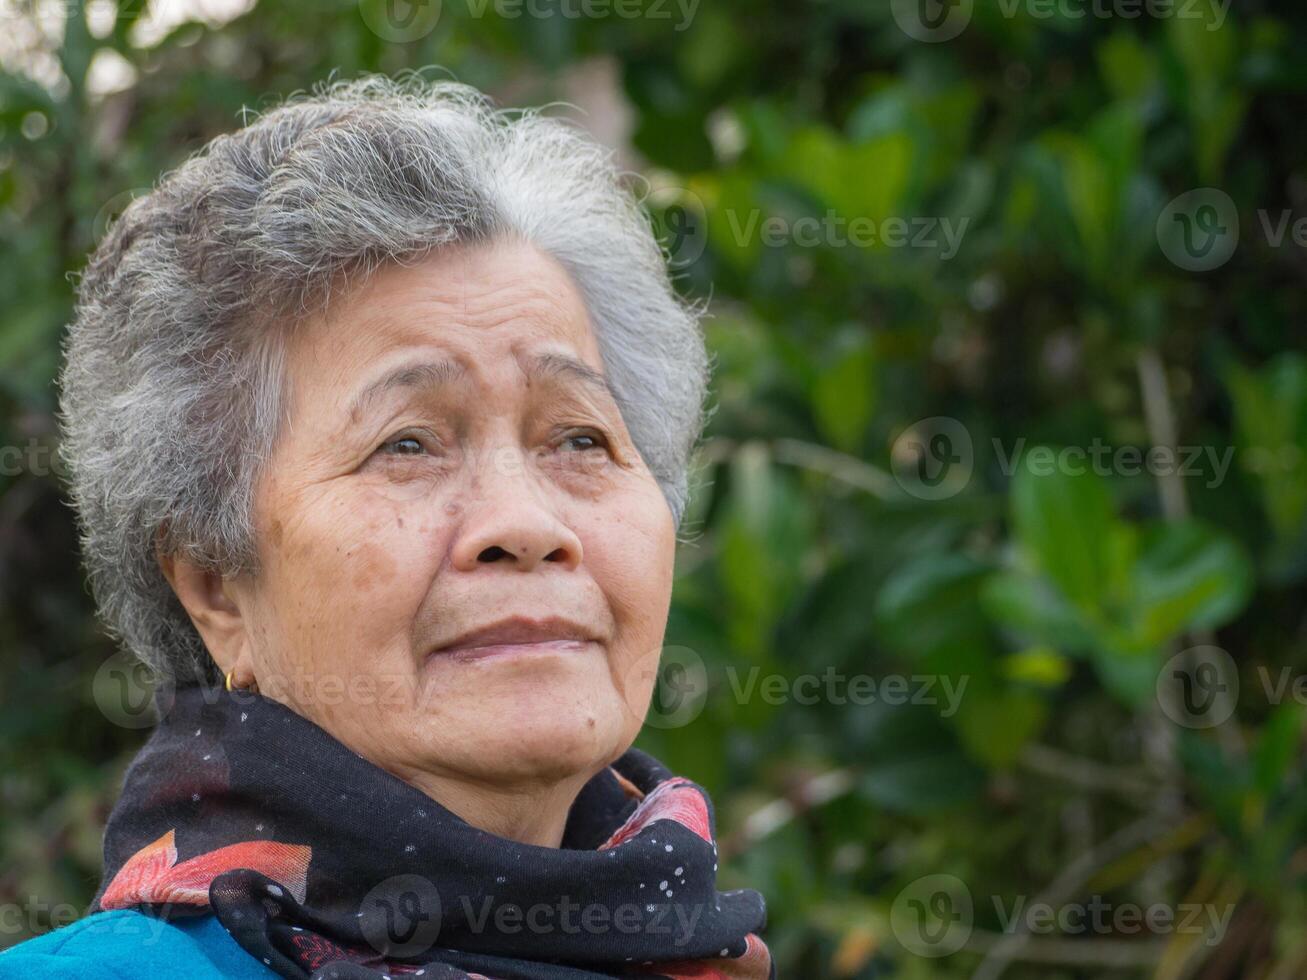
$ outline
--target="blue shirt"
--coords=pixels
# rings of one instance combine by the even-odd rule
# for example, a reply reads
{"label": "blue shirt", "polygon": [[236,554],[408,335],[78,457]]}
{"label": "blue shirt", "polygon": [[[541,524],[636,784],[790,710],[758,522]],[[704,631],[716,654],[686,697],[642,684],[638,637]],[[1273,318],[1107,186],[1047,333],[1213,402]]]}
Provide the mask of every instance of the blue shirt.
{"label": "blue shirt", "polygon": [[213,914],[167,922],[130,910],[116,910],[98,913],[0,952],[0,980],[64,980],[73,976],[79,980],[138,980],[142,977],[183,980],[267,980],[278,976],[239,946]]}

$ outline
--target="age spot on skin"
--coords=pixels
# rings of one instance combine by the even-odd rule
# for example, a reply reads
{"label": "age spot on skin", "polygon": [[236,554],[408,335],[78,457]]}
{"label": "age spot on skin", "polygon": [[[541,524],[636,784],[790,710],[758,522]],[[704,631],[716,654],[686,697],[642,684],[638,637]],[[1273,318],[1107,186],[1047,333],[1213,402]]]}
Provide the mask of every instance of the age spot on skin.
{"label": "age spot on skin", "polygon": [[361,591],[384,586],[394,581],[397,571],[395,562],[385,550],[375,545],[364,545],[356,559],[357,569],[353,577],[354,586]]}

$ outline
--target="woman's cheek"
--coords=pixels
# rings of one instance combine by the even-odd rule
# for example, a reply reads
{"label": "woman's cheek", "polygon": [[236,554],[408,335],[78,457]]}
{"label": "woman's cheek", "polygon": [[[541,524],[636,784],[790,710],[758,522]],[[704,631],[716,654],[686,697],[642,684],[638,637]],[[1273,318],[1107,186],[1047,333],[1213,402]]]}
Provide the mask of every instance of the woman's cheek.
{"label": "woman's cheek", "polygon": [[[591,573],[607,596],[619,625],[638,636],[641,643],[660,643],[671,593],[675,538],[669,512],[666,522],[651,520],[648,515],[659,513],[644,501],[633,501],[624,507],[613,509],[593,524],[583,543]],[[660,493],[653,505],[666,509]]]}
{"label": "woman's cheek", "polygon": [[428,502],[445,493],[451,476],[448,468],[440,469],[426,462],[398,462],[390,461],[359,472],[357,476],[357,493],[371,506],[395,505],[398,517],[414,503]]}

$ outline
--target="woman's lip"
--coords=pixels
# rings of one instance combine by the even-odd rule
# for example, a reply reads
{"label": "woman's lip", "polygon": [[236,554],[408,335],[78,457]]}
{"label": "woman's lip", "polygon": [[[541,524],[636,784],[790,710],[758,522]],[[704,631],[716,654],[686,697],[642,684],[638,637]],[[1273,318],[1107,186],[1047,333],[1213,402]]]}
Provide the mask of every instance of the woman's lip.
{"label": "woman's lip", "polygon": [[581,650],[591,645],[594,641],[579,639],[552,639],[529,642],[495,643],[458,647],[448,647],[433,652],[432,658],[447,656],[458,661],[475,661],[500,656],[543,654]]}

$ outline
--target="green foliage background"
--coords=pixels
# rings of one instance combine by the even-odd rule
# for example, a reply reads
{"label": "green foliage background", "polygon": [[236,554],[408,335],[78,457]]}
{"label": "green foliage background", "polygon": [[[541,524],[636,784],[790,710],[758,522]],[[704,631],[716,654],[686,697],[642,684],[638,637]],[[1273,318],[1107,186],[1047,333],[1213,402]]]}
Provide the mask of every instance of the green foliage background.
{"label": "green foliage background", "polygon": [[[55,444],[53,381],[75,273],[115,209],[252,108],[328,76],[435,65],[514,104],[540,104],[609,77],[631,113],[626,160],[648,178],[650,215],[665,234],[686,294],[711,298],[716,408],[700,459],[668,637],[676,664],[703,665],[707,691],[678,689],[681,670],[665,673],[657,704],[685,724],[650,725],[640,743],[713,791],[724,845],[723,887],[757,886],[770,900],[769,940],[783,977],[1298,977],[1307,973],[1302,705],[1267,688],[1307,671],[1307,357],[1303,246],[1268,233],[1285,211],[1307,218],[1307,25],[1299,5],[1247,1],[1217,23],[1207,2],[1174,7],[1210,16],[1121,16],[1138,5],[977,1],[970,25],[948,43],[921,43],[899,29],[889,0],[702,0],[684,30],[676,6],[642,1],[643,16],[564,16],[579,5],[540,0],[517,18],[466,0],[446,0],[435,30],[410,43],[389,43],[368,28],[373,0],[266,0],[225,24],[185,22],[148,46],[132,42],[139,0],[88,18],[79,6],[7,0],[0,13],[13,48],[0,78],[0,445],[22,448],[24,464],[0,474],[0,904],[25,910],[5,924],[0,946],[51,926],[51,905],[84,909],[98,878],[100,831],[123,768],[144,734],[112,724],[97,706],[93,679],[114,649],[98,630],[78,565],[75,528],[45,450]],[[1222,943],[1188,932],[1113,932],[1003,944],[994,898],[1086,902],[1096,895],[1111,903],[1234,906]],[[955,875],[973,896],[976,928],[962,951],[937,959],[907,952],[893,929],[895,896],[926,874]],[[1235,659],[1241,691],[1233,718],[1210,730],[1178,726],[1160,709],[1155,686],[1179,651],[1217,644]],[[1156,229],[1168,200],[1204,186],[1230,196],[1242,235],[1228,263],[1190,273],[1167,260]],[[750,678],[827,676],[929,676],[967,685],[959,707],[740,694]],[[932,218],[967,222],[960,249],[765,239],[752,220]],[[1036,448],[1170,446],[1233,454],[1228,474],[1073,473],[1034,465]],[[944,417],[969,438],[975,457],[934,500],[914,482],[913,423]],[[106,95],[87,79],[112,51],[134,69],[127,86]]]}

